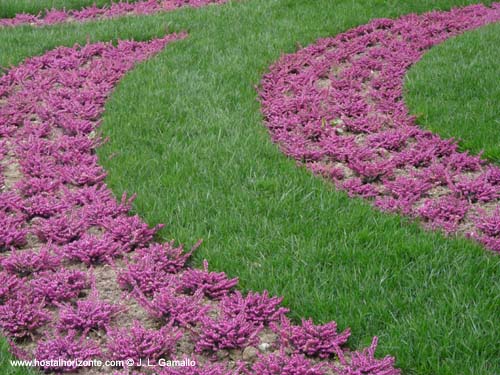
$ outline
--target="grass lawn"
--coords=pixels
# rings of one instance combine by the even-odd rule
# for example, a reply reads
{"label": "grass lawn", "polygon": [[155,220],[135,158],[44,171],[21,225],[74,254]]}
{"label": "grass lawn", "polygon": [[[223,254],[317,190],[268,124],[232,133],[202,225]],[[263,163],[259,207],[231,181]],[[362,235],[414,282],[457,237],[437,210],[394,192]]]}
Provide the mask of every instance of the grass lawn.
{"label": "grass lawn", "polygon": [[407,77],[406,87],[408,91],[407,102],[413,113],[420,114],[419,121],[424,127],[447,138],[452,137],[461,139],[461,147],[476,153],[484,149],[484,156],[498,163],[500,162],[500,86],[499,82],[500,72],[500,51],[499,45],[500,24],[493,24],[449,41],[435,48],[425,55],[421,62],[413,67]]}
{"label": "grass lawn", "polygon": [[[270,141],[261,119],[255,88],[268,66],[282,54],[295,51],[298,44],[305,46],[319,37],[333,35],[377,17],[396,17],[410,12],[442,9],[473,2],[444,0],[412,1],[248,0],[223,6],[136,18],[132,17],[102,22],[34,29],[28,27],[0,30],[0,66],[19,63],[24,57],[40,54],[56,46],[120,38],[146,39],[164,34],[166,30],[189,30],[190,37],[169,47],[157,57],[139,66],[122,81],[108,103],[102,132],[112,140],[99,151],[102,163],[109,173],[107,181],[117,196],[124,190],[139,193],[134,208],[152,225],[161,222],[168,224],[160,235],[191,245],[201,237],[205,241],[194,257],[193,264],[199,267],[203,258],[208,258],[212,270],[225,271],[230,277],[238,276],[243,290],[267,290],[283,296],[294,318],[313,317],[316,322],[337,321],[340,329],[351,327],[350,347],[355,348],[368,345],[375,334],[380,336],[378,355],[393,354],[405,374],[491,374],[500,372],[498,341],[500,334],[498,324],[500,288],[499,277],[500,258],[467,240],[446,238],[438,233],[430,233],[398,216],[379,213],[361,200],[351,199],[284,157]],[[491,42],[484,43],[482,48],[464,41],[463,48],[480,48],[488,59]],[[498,32],[490,38],[467,39],[473,44],[499,37]],[[444,75],[450,65],[444,64],[433,67]],[[457,111],[444,101],[442,113]]]}

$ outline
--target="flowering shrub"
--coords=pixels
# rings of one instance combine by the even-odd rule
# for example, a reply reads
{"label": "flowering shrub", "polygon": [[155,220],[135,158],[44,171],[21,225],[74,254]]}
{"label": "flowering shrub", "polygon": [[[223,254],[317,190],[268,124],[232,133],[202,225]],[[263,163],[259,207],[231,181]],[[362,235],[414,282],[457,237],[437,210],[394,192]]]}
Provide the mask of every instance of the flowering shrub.
{"label": "flowering shrub", "polygon": [[40,223],[37,229],[37,236],[41,241],[54,243],[58,245],[63,245],[79,238],[80,235],[90,226],[81,218],[74,216],[60,215],[55,217],[51,217],[47,219],[43,219]]}
{"label": "flowering shrub", "polygon": [[[48,372],[54,372],[58,373],[63,372],[74,372],[77,368],[77,363],[74,361],[81,361],[90,360],[96,358],[100,358],[101,352],[97,344],[82,337],[77,340],[74,335],[69,335],[65,337],[61,337],[61,336],[41,342],[37,347],[35,357],[39,361],[43,361],[47,365],[41,368]],[[66,361],[67,366],[58,366],[58,359]],[[54,364],[50,363],[51,360],[54,360]]]}
{"label": "flowering shrub", "polygon": [[234,317],[224,315],[218,319],[213,319],[208,316],[202,316],[200,320],[201,324],[201,332],[196,344],[195,351],[200,352],[207,351],[212,352],[216,352],[223,349],[237,349],[252,345],[258,342],[258,334],[263,327],[248,320],[243,312],[238,315]]}
{"label": "flowering shrub", "polygon": [[68,244],[61,248],[60,252],[67,259],[79,261],[89,266],[94,264],[105,263],[110,263],[112,259],[119,256],[123,252],[121,245],[111,239],[109,235],[98,236],[84,233],[81,238]]}
{"label": "flowering shrub", "polygon": [[207,297],[214,299],[220,299],[232,289],[238,282],[238,278],[228,279],[224,272],[218,273],[208,271],[208,263],[206,260],[203,262],[204,268],[203,270],[193,269],[189,269],[182,275],[180,288],[184,293],[193,294],[198,290],[202,290]]}
{"label": "flowering shrub", "polygon": [[200,290],[192,296],[178,296],[172,288],[162,288],[155,293],[152,301],[150,301],[144,296],[139,294],[137,297],[142,306],[154,317],[169,323],[183,327],[188,327],[197,323],[204,314],[206,314],[209,308],[208,306],[202,306],[202,300],[203,294]]}
{"label": "flowering shrub", "polygon": [[266,357],[260,356],[258,361],[252,366],[252,373],[262,375],[327,375],[326,369],[324,364],[314,365],[310,360],[306,359],[303,355],[297,354],[288,355],[281,351],[279,354],[271,354]]}
{"label": "flowering shrub", "polygon": [[13,251],[10,256],[2,259],[0,263],[4,270],[10,273],[23,277],[31,275],[31,274],[43,271],[55,271],[60,266],[61,262],[59,258],[51,253],[48,247],[44,247],[39,251],[30,251],[26,250],[22,251]]}
{"label": "flowering shrub", "polygon": [[125,216],[121,216],[117,218],[106,218],[100,223],[108,232],[111,238],[115,241],[122,244],[125,247],[131,250],[137,247],[144,247],[152,240],[154,235],[163,225],[159,225],[154,228],[150,229],[147,224],[142,221],[138,216],[133,216],[129,217]]}
{"label": "flowering shrub", "polygon": [[9,250],[16,247],[21,247],[26,244],[26,240],[27,230],[23,226],[24,218],[17,216],[12,216],[4,213],[0,210],[0,251],[4,251]]}
{"label": "flowering shrub", "polygon": [[419,214],[436,228],[442,228],[448,232],[454,232],[460,222],[461,222],[469,208],[470,205],[468,201],[451,196],[446,196],[437,200],[430,199],[426,200],[422,206],[418,210]]}
{"label": "flowering shrub", "polygon": [[163,288],[176,288],[179,284],[178,276],[173,274],[168,273],[163,270],[161,264],[157,264],[151,256],[147,256],[144,258],[139,260],[135,263],[129,263],[125,269],[118,274],[117,282],[122,289],[131,291],[136,289],[148,296],[149,296]]}
{"label": "flowering shrub", "polygon": [[8,299],[15,296],[17,291],[21,288],[23,284],[17,276],[9,274],[4,271],[0,271],[0,305],[4,304]]}
{"label": "flowering shrub", "polygon": [[164,356],[168,356],[174,351],[177,341],[181,338],[182,334],[179,330],[171,326],[164,326],[159,330],[151,330],[143,328],[136,320],[132,327],[108,331],[109,338],[108,345],[109,357],[118,360],[133,359],[137,361],[140,359],[149,359],[155,361]]}
{"label": "flowering shrub", "polygon": [[296,350],[309,356],[318,356],[321,358],[327,358],[334,354],[341,358],[342,352],[341,346],[346,343],[350,335],[350,330],[347,329],[341,333],[337,333],[337,326],[335,322],[331,322],[323,325],[314,325],[312,319],[306,320],[303,319],[301,326],[291,326],[287,320],[283,320],[281,335],[282,335],[286,342],[290,342]]}
{"label": "flowering shrub", "polygon": [[150,258],[152,262],[158,265],[159,268],[168,273],[175,273],[181,270],[194,251],[201,244],[201,240],[188,252],[184,254],[183,246],[174,247],[174,242],[159,244],[155,243],[146,248],[137,249],[133,258],[138,261],[142,258]]}
{"label": "flowering shrub", "polygon": [[79,296],[80,293],[89,286],[86,274],[80,271],[60,269],[58,272],[53,272],[47,271],[41,272],[30,282],[34,295],[43,298],[48,303],[68,301]]}
{"label": "flowering shrub", "polygon": [[378,337],[375,337],[372,342],[371,346],[361,352],[353,352],[349,363],[343,358],[341,358],[341,362],[345,367],[338,371],[339,375],[361,375],[359,374],[368,375],[398,375],[402,372],[394,368],[394,359],[390,357],[386,357],[380,361],[373,356],[378,342]]}
{"label": "flowering shrub", "polygon": [[47,311],[43,309],[44,304],[43,300],[35,299],[28,295],[19,293],[9,300],[8,304],[0,306],[0,327],[5,333],[11,337],[22,338],[33,335],[36,330],[50,321],[50,315]]}
{"label": "flowering shrub", "polygon": [[57,327],[61,330],[71,331],[75,330],[83,332],[84,337],[90,330],[95,330],[102,329],[109,330],[111,319],[116,315],[123,310],[121,307],[99,300],[98,296],[94,292],[89,299],[76,301],[76,307],[72,307],[71,305],[62,305],[59,314],[59,320]]}
{"label": "flowering shrub", "polygon": [[239,291],[235,291],[234,293],[224,296],[221,301],[221,310],[225,316],[234,318],[235,317],[242,313],[246,315],[246,319],[257,324],[268,324],[274,321],[279,321],[289,310],[280,306],[283,299],[282,297],[269,297],[268,291],[264,291],[262,294],[250,292],[244,298]]}

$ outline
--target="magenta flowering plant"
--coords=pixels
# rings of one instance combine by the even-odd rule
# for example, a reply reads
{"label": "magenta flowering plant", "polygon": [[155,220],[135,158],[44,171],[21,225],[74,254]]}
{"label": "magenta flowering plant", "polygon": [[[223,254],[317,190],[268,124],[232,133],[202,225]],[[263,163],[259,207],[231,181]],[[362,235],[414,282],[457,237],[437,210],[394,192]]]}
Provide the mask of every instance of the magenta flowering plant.
{"label": "magenta flowering plant", "polygon": [[[101,357],[102,353],[97,343],[82,337],[77,338],[73,333],[66,336],[57,336],[54,338],[49,338],[39,343],[35,354],[35,358],[46,365],[40,368],[46,372],[54,373],[69,372],[75,372],[78,368],[78,361],[92,360]],[[60,360],[66,361],[63,364]]]}
{"label": "magenta flowering plant", "polygon": [[182,336],[182,332],[171,325],[166,325],[157,330],[144,328],[138,321],[134,321],[133,325],[128,328],[112,329],[108,331],[108,355],[110,358],[123,360],[130,359],[137,361],[141,359],[148,359],[152,362],[169,355],[173,353],[177,343]]}
{"label": "magenta flowering plant", "polygon": [[300,326],[292,326],[287,319],[282,319],[281,335],[283,341],[292,345],[295,350],[308,356],[317,356],[320,358],[328,358],[335,354],[340,358],[343,356],[341,347],[346,343],[350,335],[350,329],[347,329],[342,332],[337,332],[337,325],[334,321],[321,325],[314,325],[312,319],[307,320],[303,319]]}
{"label": "magenta flowering plant", "polygon": [[4,270],[12,274],[15,274],[21,277],[29,276],[35,273],[38,273],[42,271],[55,271],[61,265],[61,260],[58,256],[54,255],[50,248],[46,247],[42,247],[39,251],[21,250],[14,251],[8,256],[0,260],[1,265]]}
{"label": "magenta flowering plant", "polygon": [[182,245],[175,247],[173,241],[161,244],[155,243],[146,248],[141,248],[136,250],[133,259],[137,261],[141,259],[148,258],[158,266],[159,268],[168,273],[177,273],[184,267],[187,261],[195,250],[202,244],[200,239],[189,252],[185,252]]}
{"label": "magenta flowering plant", "polygon": [[9,299],[16,296],[16,294],[24,285],[20,279],[15,275],[13,275],[2,270],[0,273],[0,305],[2,305]]}
{"label": "magenta flowering plant", "polygon": [[199,353],[206,351],[210,353],[215,353],[220,350],[235,349],[239,349],[256,344],[259,340],[258,334],[262,331],[263,325],[258,325],[248,319],[243,311],[236,316],[228,316],[224,314],[215,319],[207,315],[203,315],[200,320],[201,326],[201,330],[198,338],[196,342],[195,351]]}
{"label": "magenta flowering plant", "polygon": [[78,300],[75,307],[69,304],[59,305],[59,320],[57,324],[57,328],[62,331],[80,331],[84,337],[91,330],[96,330],[103,329],[109,331],[111,320],[125,308],[100,300],[97,292],[94,289],[88,299],[84,300]]}
{"label": "magenta flowering plant", "polygon": [[180,289],[184,293],[193,294],[198,290],[202,290],[204,294],[208,297],[216,300],[221,298],[229,292],[238,282],[238,278],[228,279],[224,272],[217,273],[215,272],[209,272],[208,267],[208,263],[205,259],[202,266],[204,266],[203,270],[191,269],[186,270],[182,275]]}
{"label": "magenta flowering plant", "polygon": [[242,296],[241,292],[236,291],[223,297],[220,304],[223,315],[229,317],[236,317],[240,314],[245,314],[248,321],[253,322],[256,324],[262,324],[267,325],[271,322],[280,321],[282,316],[288,312],[288,309],[280,306],[283,299],[282,297],[269,297],[269,293],[265,290],[262,294],[255,292],[249,292],[246,297]]}
{"label": "magenta flowering plant", "polygon": [[152,240],[155,233],[164,226],[162,225],[158,225],[153,228],[149,228],[147,224],[145,223],[137,216],[120,216],[116,218],[105,218],[99,223],[109,234],[112,239],[122,245],[129,250],[132,250],[138,247],[145,247]]}
{"label": "magenta flowering plant", "polygon": [[28,231],[24,226],[24,218],[19,215],[13,215],[5,213],[2,211],[0,211],[0,252],[23,246],[26,244],[26,238]]}
{"label": "magenta flowering plant", "polygon": [[251,375],[325,375],[328,373],[325,364],[315,364],[300,354],[287,355],[284,351],[280,351],[279,353],[266,356],[259,355],[259,359],[252,366],[251,371],[247,371],[246,374]]}
{"label": "magenta flowering plant", "polygon": [[151,301],[139,290],[134,290],[134,293],[139,302],[154,318],[159,319],[169,324],[188,328],[195,325],[199,322],[201,317],[207,313],[210,307],[202,304],[203,294],[201,290],[197,291],[193,296],[178,295],[173,288],[167,287],[158,290],[154,295]]}
{"label": "magenta flowering plant", "polygon": [[353,352],[349,361],[342,357],[339,359],[344,368],[340,369],[333,367],[339,375],[400,375],[401,371],[394,368],[394,358],[390,357],[386,357],[380,360],[376,359],[374,355],[378,341],[378,337],[374,337],[370,347],[360,352],[357,351]]}
{"label": "magenta flowering plant", "polygon": [[11,337],[19,338],[32,337],[35,332],[51,320],[50,313],[44,308],[45,302],[41,299],[34,297],[27,291],[15,293],[9,300],[7,304],[0,306],[0,327],[4,333]]}
{"label": "magenta flowering plant", "polygon": [[134,263],[128,263],[125,269],[119,272],[117,279],[118,284],[122,289],[130,291],[137,290],[150,297],[155,292],[163,288],[175,288],[179,287],[179,279],[178,275],[168,273],[163,269],[161,264],[157,264],[151,256],[147,256]]}
{"label": "magenta flowering plant", "polygon": [[96,264],[111,263],[113,258],[120,256],[124,251],[122,245],[116,242],[107,234],[100,236],[84,233],[79,239],[68,244],[60,248],[59,253],[65,258],[71,260],[79,261],[89,266]]}
{"label": "magenta flowering plant", "polygon": [[51,303],[68,301],[78,297],[83,290],[89,288],[89,281],[86,273],[75,270],[71,270],[59,269],[57,272],[45,271],[39,273],[30,281],[30,285],[33,291],[34,295],[42,299],[47,303]]}

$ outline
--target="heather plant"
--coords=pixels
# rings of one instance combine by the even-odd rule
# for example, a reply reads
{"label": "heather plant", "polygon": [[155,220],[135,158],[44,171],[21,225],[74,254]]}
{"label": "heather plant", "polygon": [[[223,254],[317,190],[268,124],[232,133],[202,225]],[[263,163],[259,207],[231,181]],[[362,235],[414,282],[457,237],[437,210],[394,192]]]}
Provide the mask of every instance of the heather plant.
{"label": "heather plant", "polygon": [[363,183],[362,179],[358,177],[354,177],[344,181],[341,185],[343,189],[345,189],[349,195],[349,196],[353,197],[358,196],[366,198],[372,198],[377,196],[378,194],[377,188],[373,185],[369,183]]}
{"label": "heather plant", "polygon": [[87,300],[78,300],[75,307],[67,304],[59,306],[59,320],[57,324],[58,329],[62,331],[77,331],[82,332],[82,336],[86,336],[89,331],[103,329],[107,331],[110,329],[110,325],[112,318],[122,311],[123,311],[123,307],[106,302],[99,299],[98,295],[94,291]]}
{"label": "heather plant", "polygon": [[0,273],[0,305],[3,305],[7,300],[16,296],[16,294],[23,285],[21,280],[16,276],[8,273],[3,270]]}
{"label": "heather plant", "polygon": [[45,271],[39,273],[31,280],[30,284],[33,290],[34,295],[43,299],[47,303],[62,302],[71,300],[79,296],[83,290],[89,287],[89,283],[86,273],[75,270],[71,270],[59,269],[57,272]]}
{"label": "heather plant", "polygon": [[188,252],[184,253],[183,246],[181,245],[177,247],[174,246],[174,241],[161,244],[155,242],[146,248],[137,249],[133,258],[138,262],[142,258],[150,258],[159,268],[168,273],[177,273],[184,267],[187,261],[195,250],[201,245],[201,240]]}
{"label": "heather plant", "polygon": [[217,273],[215,272],[209,272],[208,267],[208,263],[205,259],[203,263],[203,270],[191,269],[186,270],[182,275],[180,287],[183,293],[193,294],[198,290],[202,290],[204,294],[208,297],[216,300],[221,298],[229,292],[238,282],[238,278],[228,279],[224,272]]}
{"label": "heather plant", "polygon": [[282,351],[277,354],[270,354],[267,356],[260,355],[258,360],[253,364],[251,373],[250,371],[245,372],[249,375],[251,374],[268,375],[327,375],[327,370],[324,364],[314,364],[309,360],[300,354],[292,354],[291,356]]}
{"label": "heather plant", "polygon": [[162,225],[158,225],[151,229],[137,215],[132,217],[122,216],[115,218],[106,218],[99,224],[107,230],[113,240],[121,244],[131,250],[140,247],[144,247],[152,240],[155,233],[164,226]]}
{"label": "heather plant", "polygon": [[202,316],[208,312],[209,306],[202,305],[202,301],[203,295],[202,291],[198,291],[192,296],[177,295],[174,289],[170,288],[160,288],[154,295],[152,302],[141,293],[136,293],[136,297],[144,308],[155,318],[174,325],[184,327],[188,327],[196,325]]}
{"label": "heather plant", "polygon": [[17,213],[22,211],[24,207],[23,200],[18,195],[13,192],[9,191],[0,192],[0,211],[4,213]]}
{"label": "heather plant", "polygon": [[63,214],[45,219],[41,219],[36,229],[36,233],[39,239],[44,242],[50,242],[59,245],[64,245],[79,238],[80,236],[90,226],[82,218],[74,215],[67,215]]}
{"label": "heather plant", "polygon": [[71,260],[80,261],[88,266],[105,263],[111,263],[113,258],[120,256],[123,252],[122,245],[111,239],[109,235],[105,234],[100,236],[84,233],[79,239],[64,246],[60,249],[60,253],[67,259]]}
{"label": "heather plant", "polygon": [[288,308],[280,307],[283,297],[269,297],[269,293],[265,290],[262,294],[255,292],[249,292],[246,297],[242,296],[241,292],[236,291],[225,296],[221,299],[220,306],[223,315],[229,317],[234,318],[241,314],[245,314],[248,321],[258,324],[262,324],[267,325],[271,322],[280,321],[282,316],[288,312]]}
{"label": "heather plant", "polygon": [[471,178],[466,176],[461,176],[454,181],[450,180],[448,184],[457,197],[468,199],[471,203],[480,202],[486,203],[498,198],[500,195],[500,188],[491,184],[487,180],[487,175],[483,174],[479,176]]}
{"label": "heather plant", "polygon": [[333,321],[323,325],[314,325],[312,319],[306,320],[302,319],[302,324],[299,326],[292,326],[287,319],[282,319],[281,337],[284,342],[289,342],[299,352],[309,356],[318,356],[321,358],[326,358],[330,357],[334,354],[341,358],[342,352],[341,346],[345,344],[351,334],[349,328],[341,333],[337,332],[337,324]]}
{"label": "heather plant", "polygon": [[34,298],[28,293],[18,293],[8,300],[8,304],[0,305],[0,326],[4,333],[11,337],[19,338],[32,337],[37,330],[49,322],[51,319],[50,313],[43,308],[45,303],[42,299]]}
{"label": "heather plant", "polygon": [[16,275],[20,277],[24,277],[44,271],[55,271],[60,266],[61,262],[60,258],[54,255],[49,247],[42,247],[39,251],[23,250],[14,251],[7,257],[0,260],[0,263],[3,269],[8,272]]}
{"label": "heather plant", "polygon": [[27,229],[23,228],[23,224],[24,220],[22,216],[12,215],[0,211],[0,252],[3,251],[9,250],[13,248],[25,246],[26,242]]}
{"label": "heather plant", "polygon": [[[64,336],[60,336],[40,342],[36,350],[35,357],[37,360],[46,364],[42,369],[46,372],[56,373],[67,372],[74,372],[77,368],[77,361],[83,361],[100,358],[102,353],[97,343],[82,337],[77,338],[74,334]],[[67,364],[63,366],[59,365],[58,360],[65,360]]]}
{"label": "heather plant", "polygon": [[173,274],[168,273],[163,269],[161,264],[157,264],[151,256],[147,256],[134,263],[128,263],[125,269],[118,273],[117,282],[120,287],[125,290],[131,291],[135,289],[148,296],[149,296],[163,288],[176,288],[179,284],[178,276]]}
{"label": "heather plant", "polygon": [[450,233],[455,231],[458,225],[462,221],[470,206],[469,202],[466,200],[457,198],[453,196],[445,196],[436,200],[434,199],[429,199],[425,200],[422,206],[418,210],[420,216],[426,220],[433,229],[441,228]]}
{"label": "heather plant", "polygon": [[139,322],[135,321],[131,328],[113,329],[108,332],[108,357],[119,360],[132,359],[137,361],[141,359],[148,359],[152,362],[169,355],[173,353],[177,343],[182,336],[181,331],[170,325],[166,325],[158,330],[144,328]]}
{"label": "heather plant", "polygon": [[220,350],[226,349],[239,349],[256,344],[259,340],[258,335],[264,326],[258,325],[247,319],[243,312],[234,317],[223,315],[215,319],[203,314],[200,320],[201,326],[201,331],[194,350],[199,353],[206,351],[210,353],[215,353]]}
{"label": "heather plant", "polygon": [[394,359],[390,357],[386,357],[381,360],[376,359],[374,355],[378,341],[376,336],[372,341],[372,343],[370,347],[360,352],[353,352],[348,363],[344,358],[341,358],[341,362],[345,367],[337,371],[339,375],[394,375],[400,375],[400,370],[394,368]]}
{"label": "heather plant", "polygon": [[500,208],[497,207],[490,215],[486,214],[484,211],[480,213],[476,220],[476,224],[478,228],[484,234],[491,237],[496,237],[500,236]]}
{"label": "heather plant", "polygon": [[69,208],[69,203],[65,201],[53,194],[49,194],[45,192],[46,193],[42,193],[34,195],[25,200],[24,205],[24,209],[28,216],[31,218],[35,217],[48,218],[62,213]]}

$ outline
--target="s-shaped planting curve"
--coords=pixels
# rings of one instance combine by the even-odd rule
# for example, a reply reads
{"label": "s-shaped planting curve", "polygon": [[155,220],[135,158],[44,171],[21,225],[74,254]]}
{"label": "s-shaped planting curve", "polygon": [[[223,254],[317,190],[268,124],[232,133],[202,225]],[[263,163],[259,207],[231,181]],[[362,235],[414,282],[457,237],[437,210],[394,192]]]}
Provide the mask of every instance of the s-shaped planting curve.
{"label": "s-shaped planting curve", "polygon": [[349,195],[368,199],[381,210],[420,218],[426,227],[462,234],[476,239],[491,250],[500,251],[500,168],[488,163],[480,157],[458,152],[455,140],[444,140],[428,131],[420,129],[403,101],[403,86],[405,73],[430,47],[460,33],[500,20],[500,3],[493,3],[491,8],[481,5],[474,5],[445,12],[432,12],[421,15],[407,15],[396,20],[378,19],[332,38],[323,39],[299,52],[282,57],[262,79],[260,94],[265,121],[274,142],[279,144],[283,152],[311,170],[331,181],[340,189],[347,191]]}
{"label": "s-shaped planting curve", "polygon": [[[0,250],[4,253],[0,261],[0,328],[8,337],[15,356],[27,360],[38,359],[40,368],[47,372],[79,371],[83,373],[96,372],[93,367],[81,367],[73,361],[111,360],[128,362],[104,369],[105,373],[120,370],[127,374],[131,373],[127,364],[147,359],[157,374],[225,375],[234,374],[352,374],[397,375],[393,358],[375,359],[376,338],[364,351],[350,352],[345,344],[351,334],[349,328],[339,333],[335,322],[316,326],[310,319],[294,326],[286,316],[288,310],[280,306],[282,298],[268,296],[268,292],[243,294],[233,290],[239,280],[229,278],[223,273],[210,272],[206,261],[203,269],[192,269],[185,264],[194,249],[187,252],[171,243],[157,243],[152,239],[158,227],[151,229],[137,216],[129,216],[131,200],[124,195],[118,203],[103,181],[106,173],[98,164],[95,149],[103,142],[96,134],[106,99],[119,79],[138,62],[145,60],[160,52],[166,44],[188,36],[181,33],[146,42],[120,41],[117,46],[107,43],[58,48],[42,56],[29,59],[0,78]],[[196,363],[194,367],[164,367],[160,362],[167,359]]]}

